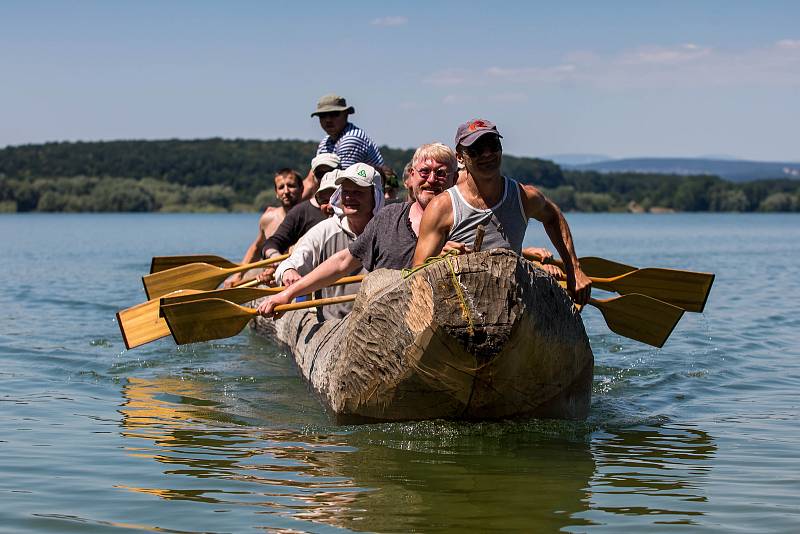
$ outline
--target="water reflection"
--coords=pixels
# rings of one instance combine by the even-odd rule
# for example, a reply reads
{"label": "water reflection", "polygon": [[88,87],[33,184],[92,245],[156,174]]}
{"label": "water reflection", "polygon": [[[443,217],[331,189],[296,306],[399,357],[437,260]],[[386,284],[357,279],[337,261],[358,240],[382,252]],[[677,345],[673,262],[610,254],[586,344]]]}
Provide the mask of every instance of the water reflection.
{"label": "water reflection", "polygon": [[359,531],[540,530],[586,530],[609,523],[643,526],[667,522],[691,524],[701,512],[706,477],[716,448],[710,436],[697,428],[664,425],[601,431],[583,424],[559,422],[468,424],[429,422],[354,427],[268,428],[269,421],[237,421],[222,408],[218,393],[207,383],[176,378],[132,379],[123,387],[123,437],[131,439],[126,451],[133,457],[150,459],[162,467],[156,484],[122,484],[118,486],[133,492],[192,503],[203,511],[236,511],[242,529],[257,526],[275,529],[277,518],[290,519],[298,530],[315,530],[314,525],[324,525]]}
{"label": "water reflection", "polygon": [[[648,521],[654,524],[696,524],[697,517],[703,515],[703,505],[707,500],[705,488],[717,447],[709,434],[695,427],[666,424],[597,434],[592,442],[591,450],[597,464],[597,470],[591,481],[591,513],[584,516],[600,523],[608,521],[610,516],[637,516],[634,524],[641,526]],[[620,525],[620,518],[616,517],[613,524]],[[650,516],[647,521],[641,516]]]}

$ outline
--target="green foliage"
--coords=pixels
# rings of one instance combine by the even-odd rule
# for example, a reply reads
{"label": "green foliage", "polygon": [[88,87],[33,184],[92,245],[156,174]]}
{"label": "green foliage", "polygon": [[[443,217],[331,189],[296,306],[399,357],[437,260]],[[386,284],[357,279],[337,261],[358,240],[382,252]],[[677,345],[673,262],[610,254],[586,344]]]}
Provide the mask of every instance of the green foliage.
{"label": "green foliage", "polygon": [[588,212],[604,212],[611,211],[615,204],[614,198],[609,193],[579,192],[575,194],[575,207],[577,211]]}
{"label": "green foliage", "polygon": [[771,194],[761,201],[758,208],[759,211],[770,212],[777,212],[796,211],[800,210],[800,197],[783,192],[779,192]]}
{"label": "green foliage", "polygon": [[[262,210],[268,205],[276,205],[273,178],[276,171],[285,167],[293,168],[305,177],[318,145],[313,141],[283,140],[266,141],[217,138],[202,140],[125,141],[28,145],[0,149],[0,211],[201,211]],[[667,208],[688,211],[800,211],[800,181],[787,179],[734,183],[709,175],[689,176],[626,172],[601,173],[592,171],[563,170],[553,162],[532,158],[520,158],[505,154],[503,158],[503,173],[524,183],[537,186],[564,211],[622,211],[637,206],[644,209]],[[397,149],[384,146],[381,150],[387,165],[399,175],[413,155],[414,149]]]}
{"label": "green foliage", "polygon": [[124,179],[125,180],[103,181],[92,191],[89,202],[91,207],[89,211],[104,212],[144,212],[153,211],[155,207],[155,201],[152,194],[134,180]]}
{"label": "green foliage", "polygon": [[274,189],[266,190],[259,193],[256,197],[254,201],[254,205],[257,211],[263,212],[268,206],[273,206],[278,204],[278,203]]}

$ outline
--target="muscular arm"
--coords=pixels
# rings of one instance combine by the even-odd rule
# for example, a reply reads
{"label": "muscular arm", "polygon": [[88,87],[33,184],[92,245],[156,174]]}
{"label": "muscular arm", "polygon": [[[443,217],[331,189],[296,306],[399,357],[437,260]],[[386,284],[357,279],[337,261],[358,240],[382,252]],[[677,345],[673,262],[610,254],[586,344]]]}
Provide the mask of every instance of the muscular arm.
{"label": "muscular arm", "polygon": [[570,229],[560,209],[533,186],[520,185],[522,202],[526,215],[530,218],[534,218],[542,223],[548,236],[564,262],[567,273],[567,286],[576,303],[583,305],[588,303],[591,291],[591,282],[581,269],[574,248]]}
{"label": "muscular arm", "polygon": [[433,199],[424,211],[420,225],[419,235],[412,265],[416,267],[424,263],[427,258],[440,254],[453,224],[453,218],[452,205],[448,194],[441,194]]}

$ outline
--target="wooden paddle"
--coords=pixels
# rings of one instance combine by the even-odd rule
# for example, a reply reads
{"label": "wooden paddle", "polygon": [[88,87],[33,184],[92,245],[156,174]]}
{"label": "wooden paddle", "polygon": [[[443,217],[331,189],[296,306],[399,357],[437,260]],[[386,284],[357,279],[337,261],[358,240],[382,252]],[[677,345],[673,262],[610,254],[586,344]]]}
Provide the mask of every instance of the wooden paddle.
{"label": "wooden paddle", "polygon": [[240,264],[235,263],[216,255],[194,254],[196,255],[155,256],[151,259],[150,274],[193,263],[206,263],[217,267],[228,268],[238,267]]}
{"label": "wooden paddle", "polygon": [[[641,294],[629,294],[623,296],[606,299],[590,299],[589,304],[599,308],[611,330],[625,337],[658,347],[663,345],[684,313],[683,309],[665,302]],[[561,280],[559,286],[566,288],[566,281]],[[579,312],[582,306],[575,304]]]}
{"label": "wooden paddle", "polygon": [[[116,317],[126,348],[129,350],[169,335],[169,330],[167,324],[159,314],[160,298],[156,298],[118,312]],[[205,293],[200,290],[185,289],[172,292],[167,295],[171,296]],[[231,289],[231,291],[239,290],[259,284],[256,279],[243,284],[237,288]]]}
{"label": "wooden paddle", "polygon": [[269,259],[242,265],[231,268],[221,268],[205,263],[193,263],[146,275],[142,279],[148,300],[158,297],[179,289],[213,290],[231,274],[265,266],[282,261],[289,255],[280,255]]}
{"label": "wooden paddle", "polygon": [[[175,341],[178,345],[231,337],[238,334],[247,324],[249,320],[259,315],[255,309],[244,307],[222,299],[203,299],[190,302],[168,305],[163,307],[164,316]],[[318,299],[277,306],[274,311],[282,312],[354,301],[356,294]]]}
{"label": "wooden paddle", "polygon": [[[652,297],[692,312],[703,312],[715,275],[711,273],[659,268],[646,268],[640,269],[600,258],[588,257],[579,259],[582,268],[596,288],[623,294],[637,293]],[[564,268],[563,261],[549,257],[546,262]],[[601,276],[594,274],[599,271],[618,272],[618,274]]]}
{"label": "wooden paddle", "polygon": [[[160,298],[161,307],[187,302],[216,298],[230,301],[236,303],[242,303],[281,292],[285,287],[280,286],[273,288],[241,288],[223,289],[193,293],[186,293],[174,295],[170,294]],[[365,275],[357,275],[339,278],[328,287],[356,283],[360,283],[363,279]]]}
{"label": "wooden paddle", "polygon": [[[169,328],[160,311],[160,306],[208,298],[220,298],[237,303],[241,303],[281,292],[285,288],[281,286],[272,288],[259,288],[251,287],[258,284],[257,279],[244,283],[234,288],[208,291],[194,290],[177,290],[162,297],[156,298],[117,313],[117,320],[127,349],[131,349],[156,340],[169,335]],[[365,275],[357,275],[339,279],[331,285],[341,285],[360,282]]]}
{"label": "wooden paddle", "polygon": [[622,295],[633,294],[642,294],[663,301],[691,312],[703,312],[715,277],[714,273],[707,273],[658,268],[643,268],[618,276],[606,278],[598,278],[590,277],[594,287],[606,290],[614,291]]}
{"label": "wooden paddle", "polygon": [[[635,270],[638,268],[598,257],[581,257],[579,260],[582,269],[587,276],[594,277],[612,277],[627,273]],[[564,270],[565,268],[564,263],[559,259],[554,257],[550,257],[542,261],[537,255],[527,254],[523,254],[526,259],[546,264],[552,264],[557,266]]]}
{"label": "wooden paddle", "polygon": [[589,303],[600,310],[609,328],[618,334],[657,347],[662,347],[672,332],[684,313],[683,309],[665,302],[644,295],[632,293],[618,297],[606,299],[590,299]]}

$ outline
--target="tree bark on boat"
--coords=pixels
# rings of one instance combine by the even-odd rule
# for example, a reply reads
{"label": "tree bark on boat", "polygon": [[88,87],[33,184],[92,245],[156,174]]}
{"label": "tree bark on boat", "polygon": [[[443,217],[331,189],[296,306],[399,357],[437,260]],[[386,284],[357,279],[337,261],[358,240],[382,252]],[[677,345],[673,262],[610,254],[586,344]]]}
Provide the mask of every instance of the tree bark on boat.
{"label": "tree bark on boat", "polygon": [[443,418],[473,420],[530,417],[584,419],[588,414],[593,374],[593,357],[582,321],[570,298],[554,279],[528,261],[507,250],[497,249],[463,256],[453,256],[429,265],[404,279],[399,271],[381,269],[369,274],[363,282],[352,311],[345,319],[320,322],[314,310],[292,311],[276,321],[260,317],[252,325],[256,332],[286,347],[293,356],[301,373],[339,424]]}

